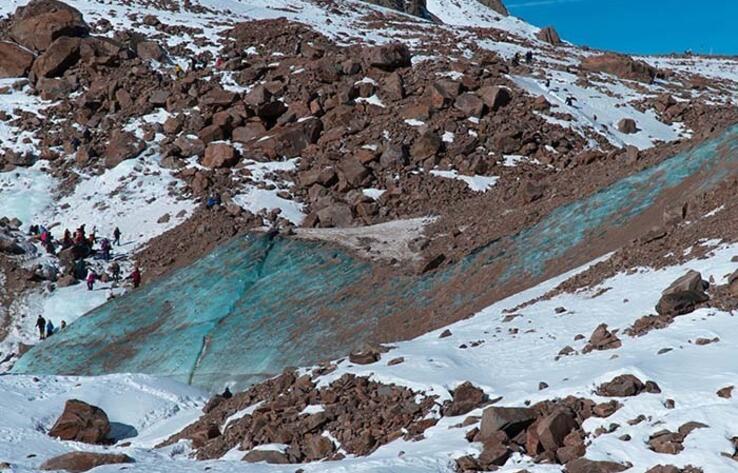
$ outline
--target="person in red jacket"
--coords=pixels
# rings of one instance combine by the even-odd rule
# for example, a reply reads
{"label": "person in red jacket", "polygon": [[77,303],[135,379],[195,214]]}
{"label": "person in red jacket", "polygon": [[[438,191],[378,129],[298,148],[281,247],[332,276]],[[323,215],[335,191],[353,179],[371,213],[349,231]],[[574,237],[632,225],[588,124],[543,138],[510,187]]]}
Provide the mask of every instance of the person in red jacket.
{"label": "person in red jacket", "polygon": [[138,288],[141,282],[141,275],[140,271],[138,267],[134,267],[134,268],[130,276],[131,279],[133,283],[134,288]]}

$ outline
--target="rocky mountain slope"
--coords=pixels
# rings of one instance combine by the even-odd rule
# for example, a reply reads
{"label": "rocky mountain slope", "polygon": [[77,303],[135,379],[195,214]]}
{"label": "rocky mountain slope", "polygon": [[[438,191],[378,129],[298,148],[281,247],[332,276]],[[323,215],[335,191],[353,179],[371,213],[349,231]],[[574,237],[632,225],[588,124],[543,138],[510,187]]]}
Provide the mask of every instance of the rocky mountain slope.
{"label": "rocky mountain slope", "polygon": [[[539,261],[527,256],[513,288],[474,301],[481,312],[428,314],[417,328],[396,329],[394,341],[470,316],[447,327],[391,346],[370,345],[346,357],[287,372],[227,399],[215,397],[205,406],[197,390],[145,377],[75,378],[12,375],[0,378],[3,411],[20,413],[0,420],[0,460],[27,472],[72,449],[88,453],[52,461],[45,466],[129,462],[131,471],[421,471],[732,472],[736,448],[731,395],[734,378],[731,316],[735,303],[733,206],[737,64],[732,58],[633,57],[575,48],[549,28],[541,30],[507,15],[500,3],[471,0],[408,2],[212,0],[103,2],[94,0],[10,0],[0,5],[0,218],[0,369],[6,372],[37,339],[34,323],[39,312],[58,326],[130,290],[130,282],[114,280],[113,260],[126,277],[137,264],[147,285],[217,249],[236,236],[255,230],[335,244],[389,275],[408,278],[456,267],[502,240],[529,243],[527,231],[562,215],[575,221],[582,201],[609,208],[598,196],[619,197],[619,187],[634,188],[648,205],[636,212],[640,199],[580,237],[579,245],[533,272]],[[76,397],[103,408],[113,427],[106,429],[98,410],[93,424],[103,426],[97,447],[79,443],[89,437],[49,438],[64,401]],[[83,225],[102,239],[118,226],[124,234],[110,261],[61,247],[64,231]],[[471,293],[509,270],[490,266],[479,280],[467,282]],[[100,276],[90,292],[81,281],[90,269]],[[47,238],[28,234],[32,224],[48,228]]]}

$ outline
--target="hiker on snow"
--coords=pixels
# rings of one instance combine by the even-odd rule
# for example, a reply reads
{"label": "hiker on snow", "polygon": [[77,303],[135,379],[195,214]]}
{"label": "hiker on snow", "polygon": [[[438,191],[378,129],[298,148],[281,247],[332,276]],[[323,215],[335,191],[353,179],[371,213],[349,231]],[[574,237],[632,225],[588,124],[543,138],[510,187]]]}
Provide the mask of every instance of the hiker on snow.
{"label": "hiker on snow", "polygon": [[211,194],[207,201],[206,208],[211,209],[214,207],[218,206],[222,203],[221,198],[219,193],[215,193]]}
{"label": "hiker on snow", "polygon": [[134,288],[138,288],[141,282],[141,275],[140,271],[138,267],[134,267],[134,268],[130,276],[131,281],[132,280]]}
{"label": "hiker on snow", "polygon": [[113,279],[116,283],[119,282],[120,276],[120,267],[118,263],[114,261],[115,262],[112,262],[108,269],[109,270],[111,274]]}
{"label": "hiker on snow", "polygon": [[45,335],[46,321],[43,317],[42,315],[39,315],[37,319],[36,326],[38,328],[39,332],[39,339],[41,340],[45,339]]}
{"label": "hiker on snow", "polygon": [[62,242],[62,248],[65,249],[74,246],[74,242],[72,238],[71,231],[70,233],[69,229],[65,229]]}
{"label": "hiker on snow", "polygon": [[95,280],[96,280],[97,276],[94,271],[90,270],[87,275],[86,280],[88,290],[93,290]]}
{"label": "hiker on snow", "polygon": [[118,246],[122,245],[120,243],[121,232],[118,227],[115,227],[114,231],[113,232],[113,236],[114,238],[113,243]]}
{"label": "hiker on snow", "polygon": [[105,261],[110,260],[111,245],[109,240],[107,238],[103,238],[101,242],[101,246],[102,256]]}
{"label": "hiker on snow", "polygon": [[54,326],[51,320],[48,320],[46,326],[46,339],[54,334]]}

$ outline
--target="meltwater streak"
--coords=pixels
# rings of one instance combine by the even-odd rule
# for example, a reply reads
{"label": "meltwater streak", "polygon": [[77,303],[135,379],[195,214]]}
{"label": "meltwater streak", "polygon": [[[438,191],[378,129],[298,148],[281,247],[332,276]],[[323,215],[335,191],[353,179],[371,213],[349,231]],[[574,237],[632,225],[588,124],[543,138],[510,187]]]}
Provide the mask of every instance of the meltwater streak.
{"label": "meltwater streak", "polygon": [[216,391],[229,381],[242,386],[270,376],[289,366],[302,366],[342,356],[361,342],[374,337],[383,328],[405,323],[414,328],[428,328],[428,321],[439,314],[456,319],[471,315],[481,303],[506,292],[518,292],[523,278],[529,285],[552,271],[563,272],[583,263],[569,257],[579,244],[588,243],[605,230],[621,227],[642,215],[664,192],[689,182],[690,189],[707,190],[738,168],[738,128],[733,128],[718,137],[617,182],[595,194],[556,209],[537,224],[515,235],[492,243],[448,268],[420,276],[378,273],[379,269],[327,244],[255,234],[235,239],[198,261],[93,310],[55,336],[34,347],[15,364],[14,373],[95,375],[117,372],[138,372],[170,377]]}

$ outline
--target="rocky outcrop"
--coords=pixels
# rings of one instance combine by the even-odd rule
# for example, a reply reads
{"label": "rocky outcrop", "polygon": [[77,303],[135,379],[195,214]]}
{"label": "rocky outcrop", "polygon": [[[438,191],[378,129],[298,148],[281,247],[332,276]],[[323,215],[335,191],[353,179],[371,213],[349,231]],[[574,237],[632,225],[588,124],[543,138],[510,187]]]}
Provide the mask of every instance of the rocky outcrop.
{"label": "rocky outcrop", "polygon": [[84,472],[103,465],[135,463],[133,459],[127,455],[123,454],[110,454],[91,452],[70,452],[52,458],[44,462],[40,467],[41,470],[50,471],[56,471],[60,470],[72,473]]}
{"label": "rocky outcrop", "polygon": [[72,37],[61,37],[52,43],[44,53],[34,62],[32,70],[36,77],[44,77],[49,78],[62,76],[65,71],[77,63],[80,58],[80,53],[81,39]]}
{"label": "rocky outcrop", "polygon": [[604,53],[606,54],[589,56],[584,59],[581,64],[583,70],[595,72],[602,72],[614,75],[623,79],[638,81],[648,83],[652,83],[656,76],[658,70],[643,61],[633,59],[632,57],[621,54],[611,53]]}
{"label": "rocky outcrop", "polygon": [[10,37],[19,44],[29,49],[37,51],[44,51],[57,39],[63,37],[81,37],[89,34],[89,28],[83,19],[82,14],[76,9],[60,1],[54,0],[33,0],[25,6],[18,8],[12,18],[9,33]]}
{"label": "rocky outcrop", "polygon": [[106,442],[106,437],[109,433],[111,428],[107,415],[102,409],[79,400],[71,400],[67,401],[63,412],[47,435],[64,440],[70,440],[92,444],[101,444]]}
{"label": "rocky outcrop", "polygon": [[509,12],[504,4],[502,0],[478,0],[481,4],[504,16],[508,16]]}
{"label": "rocky outcrop", "polygon": [[7,78],[24,77],[30,70],[34,60],[34,54],[28,50],[16,44],[4,41],[0,41],[0,78]]}
{"label": "rocky outcrop", "polygon": [[586,435],[582,428],[582,423],[591,416],[608,417],[620,406],[616,404],[597,405],[592,401],[570,397],[555,401],[544,401],[529,408],[489,407],[484,410],[479,428],[470,432],[466,439],[484,444],[482,452],[478,457],[467,456],[456,459],[457,471],[491,471],[504,464],[514,451],[531,456],[536,462],[566,464],[586,454],[585,439]]}
{"label": "rocky outcrop", "polygon": [[593,332],[589,340],[589,342],[582,350],[583,353],[588,353],[595,350],[599,351],[619,348],[622,344],[619,338],[612,332],[608,330],[607,324],[600,324]]}
{"label": "rocky outcrop", "polygon": [[[347,374],[327,386],[319,389],[310,375],[298,377],[292,372],[287,373],[255,386],[245,392],[236,394],[230,399],[221,400],[199,420],[164,443],[170,444],[184,438],[193,440],[198,459],[218,458],[237,447],[244,451],[244,461],[281,463],[285,460],[290,463],[342,458],[343,454],[338,452],[336,444],[323,433],[329,433],[346,453],[357,455],[367,455],[382,445],[399,438],[409,440],[418,439],[426,429],[438,421],[428,416],[435,404],[434,398],[422,396],[406,388],[378,383]],[[283,454],[266,453],[258,446],[277,443],[289,445]],[[245,408],[257,404],[257,408],[252,413],[225,424],[226,419]],[[221,433],[218,429],[218,425],[226,425]]]}
{"label": "rocky outcrop", "polygon": [[709,296],[704,291],[709,288],[709,283],[703,280],[700,273],[691,269],[684,275],[673,282],[668,288],[663,291],[660,299],[656,306],[656,310],[659,315],[674,316],[686,314],[695,310],[696,306],[709,300]]}
{"label": "rocky outcrop", "polygon": [[552,26],[548,26],[541,29],[536,35],[537,38],[543,41],[552,45],[558,45],[562,43],[561,39],[556,29]]}
{"label": "rocky outcrop", "polygon": [[628,466],[613,462],[603,461],[595,461],[584,458],[580,458],[572,461],[566,464],[566,473],[617,473],[625,471],[630,468]]}

